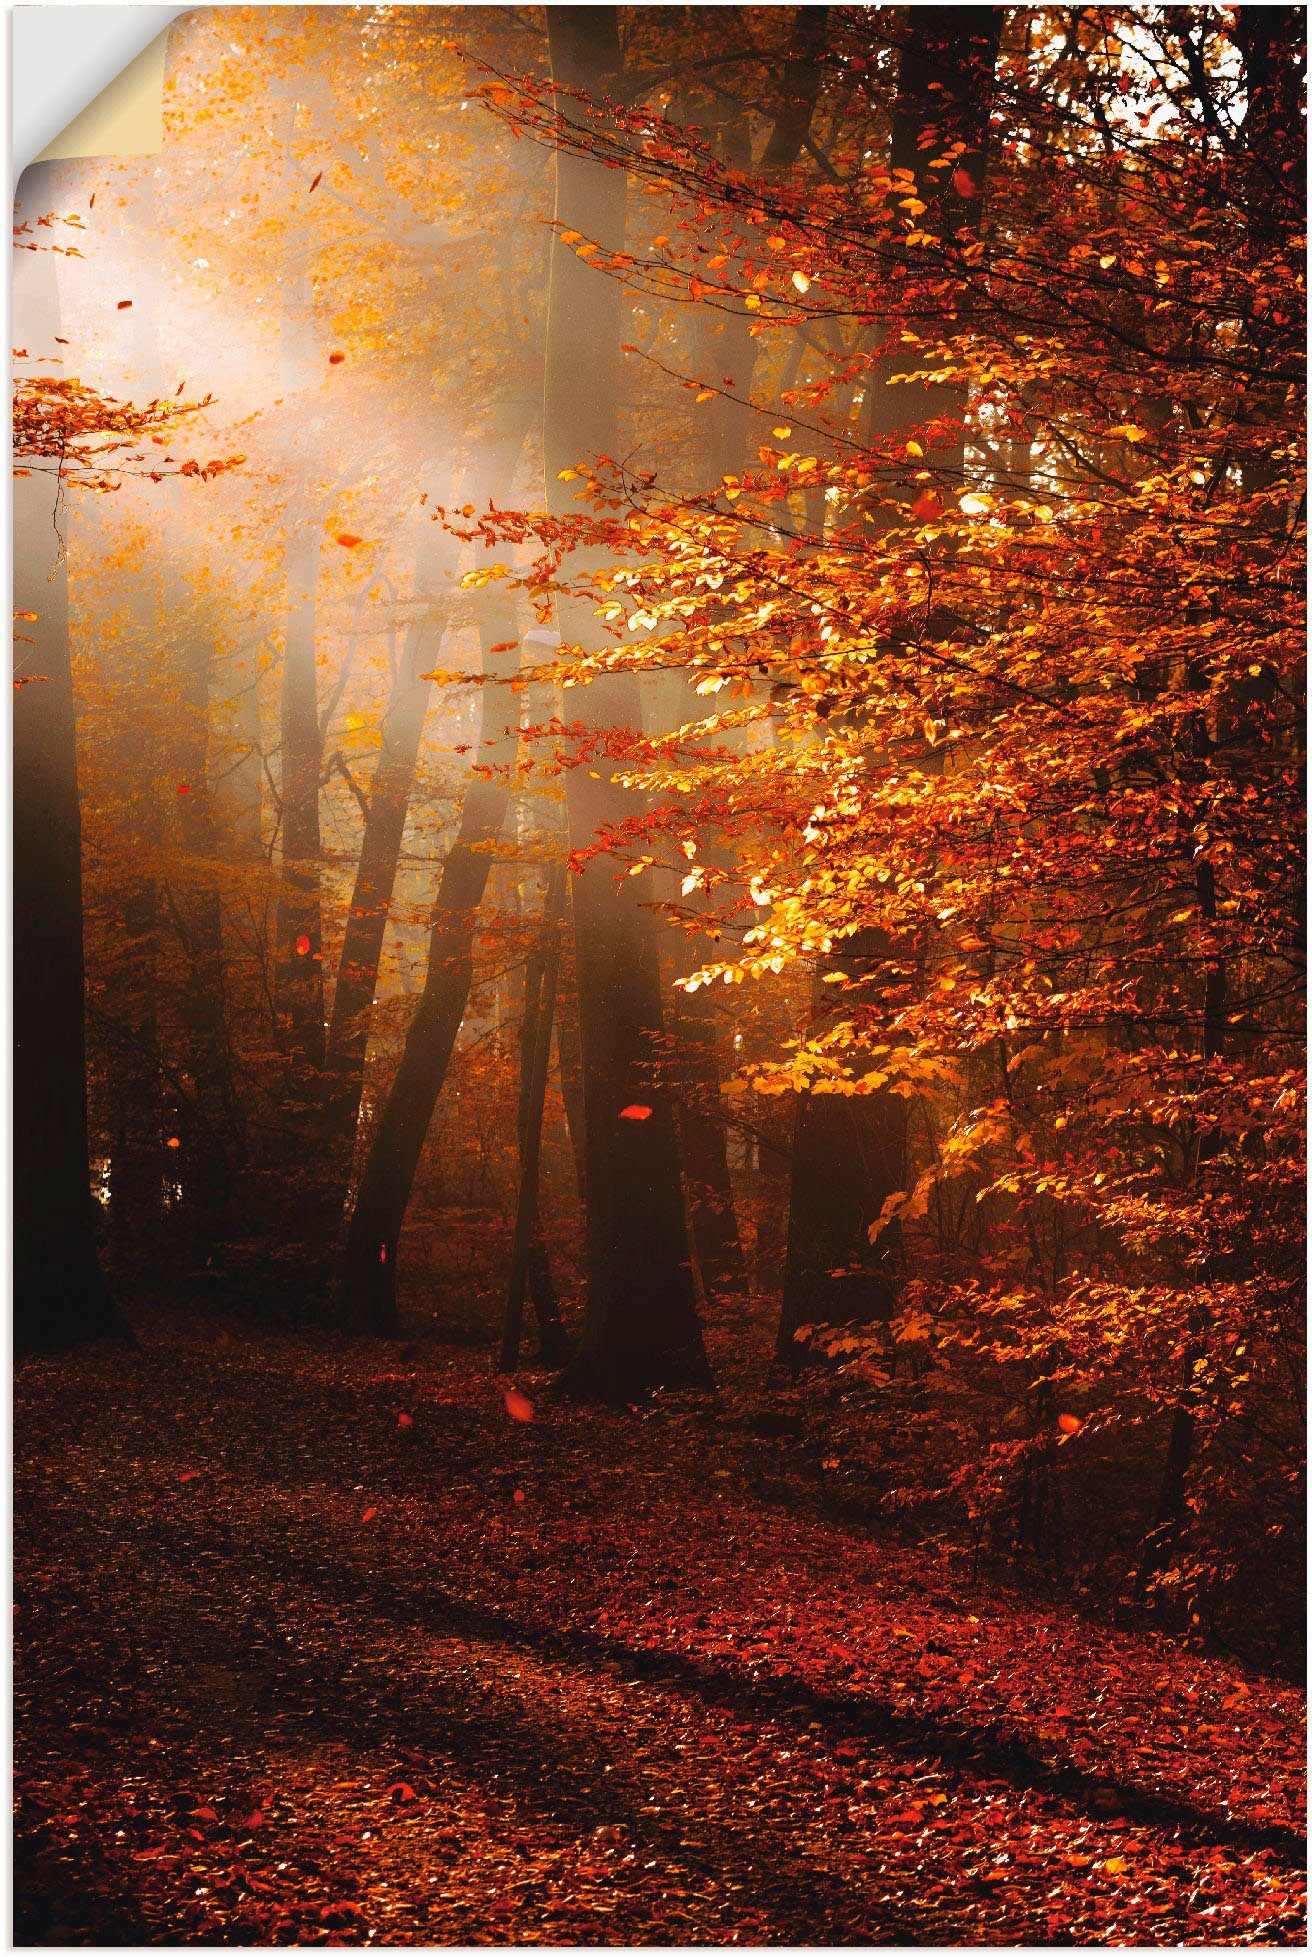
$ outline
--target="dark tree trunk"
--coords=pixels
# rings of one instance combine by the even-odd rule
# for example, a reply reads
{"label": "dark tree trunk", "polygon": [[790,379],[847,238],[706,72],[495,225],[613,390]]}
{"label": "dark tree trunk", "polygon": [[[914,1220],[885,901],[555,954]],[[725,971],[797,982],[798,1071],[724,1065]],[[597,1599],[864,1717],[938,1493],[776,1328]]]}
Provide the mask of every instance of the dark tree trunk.
{"label": "dark tree trunk", "polygon": [[342,1315],[352,1327],[390,1337],[397,1329],[396,1263],[399,1237],[427,1132],[463,1019],[471,982],[474,927],[493,861],[490,846],[501,832],[509,800],[518,739],[519,703],[508,683],[517,670],[517,648],[494,653],[491,647],[514,639],[513,614],[499,606],[480,615],[484,680],[476,771],[466,791],[458,836],[443,866],[436,902],[423,992],[371,1144],[347,1233],[342,1284]]}
{"label": "dark tree trunk", "polygon": [[332,1179],[331,1205],[340,1218],[361,1102],[372,1006],[432,683],[424,674],[438,650],[445,621],[444,608],[436,608],[411,624],[402,646],[380,748],[371,782],[360,853],[334,992],[326,1054],[330,1163],[325,1165]]}
{"label": "dark tree trunk", "polygon": [[[14,608],[36,616],[18,624],[13,720],[13,1100],[14,1338],[17,1351],[61,1349],[97,1336],[128,1334],[103,1281],[95,1243],[88,1159],[81,844],[74,709],[70,662],[67,578],[56,477],[36,469],[14,484]],[[14,297],[16,331],[34,359],[52,354],[59,325],[55,257],[50,251],[17,250]],[[61,204],[52,166],[36,164],[23,174],[16,217],[32,226],[30,241],[41,239],[35,219]]]}
{"label": "dark tree trunk", "polygon": [[545,894],[542,940],[526,961],[525,1007],[521,1038],[521,1082],[519,1120],[520,1169],[501,1357],[502,1371],[511,1371],[518,1362],[525,1296],[531,1292],[538,1320],[540,1354],[549,1363],[564,1363],[569,1348],[559,1316],[541,1224],[539,1202],[541,1138],[560,956],[560,937],[565,897],[565,869],[552,867]]}
{"label": "dark tree trunk", "polygon": [[[896,1229],[885,1230],[872,1246],[869,1233],[888,1197],[903,1187],[906,1172],[907,1104],[900,1095],[878,1090],[858,1097],[800,1094],[795,1123],[787,1258],[777,1350],[780,1359],[795,1366],[805,1355],[795,1333],[807,1323],[887,1318],[893,1310],[901,1239]],[[889,167],[915,171],[936,232],[950,245],[964,225],[977,223],[982,200],[993,73],[1001,28],[1001,12],[993,8],[917,7],[910,12],[892,118]],[[864,931],[829,966],[860,982],[844,998],[844,1009],[890,1017],[915,977],[916,949],[895,944],[884,933]],[[965,411],[964,392],[935,383],[889,386],[879,363],[867,376],[866,434],[872,444],[903,429]],[[933,465],[958,482],[964,471],[964,437],[951,447],[932,450]],[[928,171],[926,163],[958,139],[967,145],[955,173]],[[832,1002],[833,987],[816,984],[817,1009]]]}
{"label": "dark tree trunk", "polygon": [[689,1215],[698,1270],[707,1300],[743,1296],[747,1290],[747,1275],[729,1163],[721,1093],[720,1024],[709,988],[679,995],[671,1010],[671,1027],[679,1092],[678,1122],[688,1194]]}
{"label": "dark tree trunk", "polygon": [[[633,877],[617,882],[613,862],[594,857],[573,880],[572,898],[586,1128],[586,1316],[580,1345],[565,1377],[572,1390],[620,1398],[662,1384],[706,1383],[709,1376],[701,1337],[671,1095],[657,1065],[663,1019],[655,932]],[[578,513],[558,473],[583,458],[616,454],[621,287],[589,267],[559,237],[570,227],[614,250],[622,246],[625,224],[626,174],[561,149],[556,155],[556,233],[551,255],[544,431],[548,506],[555,515]],[[552,78],[558,86],[601,98],[618,87],[621,66],[617,11],[611,7],[550,7],[547,16]],[[635,807],[603,753],[566,772],[570,848],[581,851]],[[577,692],[578,716],[590,732],[641,725],[636,678],[615,673]],[[600,644],[590,605],[562,605],[562,636],[586,647]],[[559,93],[555,102],[562,117],[586,124],[585,114],[571,95]],[[641,1107],[650,1111],[639,1119],[623,1111]]]}

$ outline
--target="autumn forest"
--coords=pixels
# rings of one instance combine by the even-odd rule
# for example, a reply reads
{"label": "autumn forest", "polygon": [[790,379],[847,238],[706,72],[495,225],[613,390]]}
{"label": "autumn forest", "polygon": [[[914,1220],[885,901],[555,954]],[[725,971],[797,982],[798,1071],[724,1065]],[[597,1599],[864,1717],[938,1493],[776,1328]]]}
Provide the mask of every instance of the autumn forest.
{"label": "autumn forest", "polygon": [[13,1160],[15,1939],[21,1945],[1294,1945],[1304,1939],[1305,11],[1287,7],[461,6],[199,7],[168,30],[159,147],[29,166],[14,217]]}

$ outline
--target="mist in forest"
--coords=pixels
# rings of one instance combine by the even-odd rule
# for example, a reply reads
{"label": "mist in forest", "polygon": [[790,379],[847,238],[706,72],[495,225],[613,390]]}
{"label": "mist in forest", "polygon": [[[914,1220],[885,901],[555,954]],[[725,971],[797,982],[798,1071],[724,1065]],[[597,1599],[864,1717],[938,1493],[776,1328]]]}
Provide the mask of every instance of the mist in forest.
{"label": "mist in forest", "polygon": [[[30,1448],[65,1391],[125,1570],[134,1565],[143,1432],[163,1431],[168,1485],[261,1514],[314,1536],[332,1598],[340,1531],[374,1530],[356,1569],[405,1588],[388,1546],[445,1529],[458,1625],[504,1608],[502,1556],[540,1574],[543,1623],[641,1643],[621,1565],[651,1599],[688,1596],[679,1664],[703,1665],[724,1571],[738,1571],[732,1641],[783,1638],[778,1574],[795,1552],[817,1587],[802,1654],[857,1636],[840,1596],[850,1569],[873,1627],[862,1680],[907,1648],[912,1697],[878,1674],[906,1745],[936,1753],[940,1645],[972,1706],[988,1643],[1008,1695],[1100,1787],[1113,1774],[1081,1696],[1105,1634],[1123,1681],[1169,1643],[1184,1708],[1215,1701],[1253,1815],[1211,1793],[1198,1716],[1179,1710],[1171,1771],[1135,1760],[1095,1868],[1167,1867],[1166,1805],[1191,1857],[1228,1843],[1206,1930],[1282,1941],[1292,1915],[1293,1768],[1280,1768],[1303,1632],[1303,17],[1287,8],[453,7],[197,8],[169,29],[159,150],[31,165],[15,210],[14,1321]],[[60,1918],[61,1855],[38,1831],[27,1878],[35,1937],[378,1934],[421,1942],[435,1926],[399,1902],[177,1904],[145,1820],[138,1863]],[[943,1921],[864,1913],[843,1940],[1197,1940],[1201,1891],[1171,1870],[1074,1902],[985,1896]],[[772,1896],[756,1842],[762,1906],[630,1896],[615,1923],[634,1941],[815,1941],[841,1907]],[[265,1649],[232,1602],[284,1569],[276,1546],[197,1608],[220,1644]],[[1049,1706],[1010,1644],[1036,1597],[1063,1612]],[[275,1769],[241,1752],[231,1814],[262,1841]],[[528,1940],[594,1936],[587,1864]],[[36,1505],[29,1549],[87,1556],[81,1521]],[[294,1768],[331,1808],[348,1796],[299,1726]],[[383,1798],[407,1815],[429,1784],[405,1751]],[[270,1703],[300,1703],[273,1659],[241,1659]],[[82,1638],[77,1609],[51,1606],[44,1645]],[[197,1378],[197,1464],[172,1424]],[[436,1927],[488,1940],[467,1896]],[[207,1856],[229,1809],[195,1798]],[[880,1590],[867,1547],[910,1559]],[[875,1762],[852,1802],[893,1799]],[[595,1556],[569,1518],[596,1513]]]}

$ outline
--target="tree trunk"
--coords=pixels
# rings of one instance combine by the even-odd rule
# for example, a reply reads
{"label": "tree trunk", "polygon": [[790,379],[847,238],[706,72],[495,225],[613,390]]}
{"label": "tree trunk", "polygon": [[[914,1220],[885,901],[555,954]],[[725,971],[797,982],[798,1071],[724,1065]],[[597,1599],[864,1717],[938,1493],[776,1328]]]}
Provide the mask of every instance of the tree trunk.
{"label": "tree trunk", "polygon": [[[655,932],[633,877],[616,884],[615,865],[595,857],[573,879],[572,899],[585,1108],[587,1301],[583,1337],[565,1378],[573,1391],[623,1398],[661,1384],[707,1383],[671,1096],[657,1066],[663,1020]],[[562,149],[556,155],[556,231],[551,250],[544,431],[548,507],[558,517],[578,513],[558,474],[581,458],[616,454],[621,287],[577,257],[559,234],[570,227],[614,250],[623,246],[626,174]],[[621,66],[617,11],[601,7],[549,7],[547,21],[553,83],[599,99],[617,87]],[[635,808],[600,750],[566,772],[570,848],[581,851]],[[579,717],[588,733],[641,725],[635,676],[612,673],[576,693]],[[590,650],[602,644],[590,604],[575,601],[560,606],[562,638]],[[573,96],[560,92],[555,105],[563,118],[586,128],[586,115]],[[570,572],[590,568],[575,552]]]}
{"label": "tree trunk", "polygon": [[527,959],[524,1018],[521,1041],[520,1170],[501,1358],[502,1371],[511,1371],[518,1362],[525,1294],[531,1291],[538,1317],[540,1353],[548,1363],[562,1363],[567,1355],[567,1343],[559,1317],[540,1221],[539,1188],[541,1137],[560,955],[560,935],[565,895],[565,871],[555,866],[549,874],[544,903],[542,944]]}
{"label": "tree trunk", "polygon": [[[68,586],[56,476],[35,469],[14,482],[14,608],[36,616],[19,621],[13,714],[13,1098],[14,1338],[17,1351],[60,1349],[100,1335],[129,1336],[102,1278],[95,1242],[88,1162],[81,833],[68,620]],[[34,358],[51,355],[59,323],[55,256],[48,251],[17,251],[13,294],[16,331]],[[17,219],[32,226],[59,201],[55,173],[47,163],[29,167],[19,187]]]}
{"label": "tree trunk", "polygon": [[313,1100],[324,1058],[324,1001],[320,891],[321,845],[319,807],[322,747],[318,712],[316,618],[316,593],[320,554],[319,534],[308,517],[305,497],[296,496],[287,514],[285,643],[280,705],[280,806],[282,874],[277,912],[276,990],[279,1013],[293,1069],[293,1082],[303,1099]]}
{"label": "tree trunk", "polygon": [[432,608],[410,625],[403,644],[370,791],[358,864],[338,969],[328,1036],[326,1062],[333,1200],[340,1219],[362,1094],[372,1008],[377,988],[379,967],[432,684],[423,671],[438,650],[445,622],[445,606]]}
{"label": "tree trunk", "polygon": [[499,605],[480,617],[484,679],[479,743],[474,774],[466,791],[458,836],[443,866],[436,902],[423,992],[371,1145],[347,1233],[342,1284],[342,1315],[353,1328],[391,1337],[397,1329],[396,1263],[399,1238],[426,1135],[463,1019],[472,977],[472,944],[477,913],[493,862],[490,847],[501,832],[511,793],[511,776],[518,743],[519,701],[508,685],[518,666],[517,647],[497,652],[491,648],[514,638],[513,614]]}
{"label": "tree trunk", "polygon": [[[904,1186],[906,1172],[907,1102],[896,1093],[876,1091],[865,1096],[799,1095],[795,1122],[788,1241],[777,1356],[793,1366],[805,1357],[795,1333],[806,1323],[887,1318],[894,1308],[900,1239],[897,1229],[885,1230],[873,1246],[868,1235],[887,1198]],[[911,10],[892,116],[890,168],[912,170],[932,214],[924,220],[948,243],[965,223],[977,222],[983,191],[991,84],[1001,28],[1000,10],[920,7]],[[892,943],[884,933],[864,931],[829,966],[862,981],[847,1003],[888,1017],[915,974],[917,950]],[[871,445],[902,429],[966,410],[964,391],[932,383],[890,386],[875,364],[867,377],[866,436]],[[959,480],[964,471],[964,436],[949,449],[935,447],[930,457],[936,467]],[[924,166],[957,139],[967,146],[951,179]],[[817,1011],[832,1001],[833,987],[816,985]]]}
{"label": "tree trunk", "polygon": [[[182,706],[185,718],[180,758],[182,779],[189,791],[179,802],[183,846],[189,859],[191,887],[181,922],[187,971],[182,1005],[195,1112],[186,1152],[178,1164],[193,1221],[191,1249],[194,1268],[209,1268],[232,1230],[234,1182],[241,1128],[229,1031],[221,892],[218,881],[219,847],[209,762],[212,649],[203,625],[184,618],[180,651]],[[176,588],[173,594],[174,617],[186,606],[183,592]]]}

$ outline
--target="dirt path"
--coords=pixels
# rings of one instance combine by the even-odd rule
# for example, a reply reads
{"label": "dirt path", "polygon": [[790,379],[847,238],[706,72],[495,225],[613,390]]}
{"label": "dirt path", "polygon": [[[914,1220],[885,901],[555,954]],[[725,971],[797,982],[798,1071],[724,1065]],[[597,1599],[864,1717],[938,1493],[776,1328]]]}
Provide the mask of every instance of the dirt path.
{"label": "dirt path", "polygon": [[583,1412],[533,1396],[532,1419],[514,1420],[480,1357],[183,1330],[152,1320],[140,1353],[103,1352],[25,1366],[17,1391],[19,1940],[70,1943],[1289,1943],[1302,1939],[1302,1703],[1296,1692],[1151,1639],[1116,1636],[982,1588],[966,1593],[944,1565],[790,1512],[752,1492],[766,1444],[704,1417]]}

